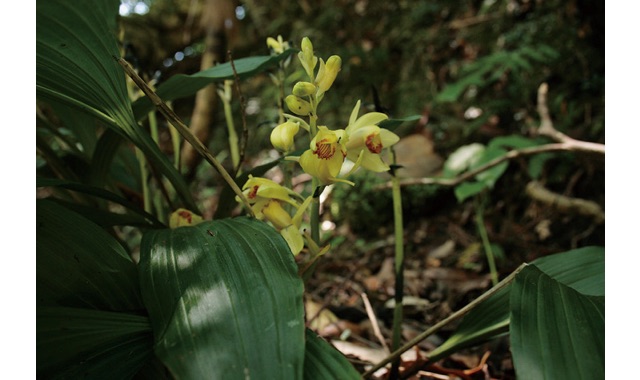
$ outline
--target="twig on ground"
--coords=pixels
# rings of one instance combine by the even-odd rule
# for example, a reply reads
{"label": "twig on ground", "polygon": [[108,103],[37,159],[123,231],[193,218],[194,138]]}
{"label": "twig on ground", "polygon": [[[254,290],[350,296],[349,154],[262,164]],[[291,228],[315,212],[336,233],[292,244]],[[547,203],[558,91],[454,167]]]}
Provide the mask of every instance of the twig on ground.
{"label": "twig on ground", "polygon": [[[503,162],[517,158],[527,156],[550,152],[571,151],[605,154],[605,145],[597,143],[588,142],[574,139],[560,132],[555,129],[551,120],[546,102],[547,100],[548,85],[544,83],[539,87],[538,94],[538,112],[541,119],[541,123],[538,130],[538,134],[552,139],[557,142],[528,148],[515,149],[473,170],[466,172],[459,176],[452,178],[437,178],[433,177],[415,178],[410,178],[399,181],[401,186],[434,184],[451,187],[456,186],[475,177],[475,176],[496,166]],[[379,190],[393,187],[391,181],[376,187]]]}
{"label": "twig on ground", "polygon": [[574,212],[578,214],[592,217],[597,224],[604,222],[605,218],[604,210],[595,202],[583,199],[569,197],[552,192],[544,187],[542,184],[536,181],[530,181],[526,187],[526,193],[533,199],[558,210],[566,212]]}
{"label": "twig on ground", "polygon": [[375,335],[378,339],[386,352],[389,353],[389,349],[379,327],[378,323],[377,318],[373,310],[366,293],[360,293],[363,300],[368,317],[372,324],[372,327]]}

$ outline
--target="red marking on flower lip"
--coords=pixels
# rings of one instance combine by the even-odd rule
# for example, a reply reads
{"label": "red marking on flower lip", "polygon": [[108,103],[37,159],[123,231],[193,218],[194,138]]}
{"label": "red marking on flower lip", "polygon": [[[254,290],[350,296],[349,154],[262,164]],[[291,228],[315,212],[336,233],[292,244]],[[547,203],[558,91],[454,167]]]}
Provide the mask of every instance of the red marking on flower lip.
{"label": "red marking on flower lip", "polygon": [[332,158],[335,153],[336,149],[336,148],[333,144],[326,142],[328,140],[324,139],[316,143],[316,150],[312,152],[317,155],[319,159],[328,159]]}
{"label": "red marking on flower lip", "polygon": [[250,199],[254,199],[256,197],[258,189],[259,189],[259,185],[254,185],[248,195],[249,200]]}
{"label": "red marking on flower lip", "polygon": [[375,154],[379,154],[381,152],[383,148],[382,143],[380,140],[379,135],[375,134],[369,134],[366,139],[365,144],[370,152]]}
{"label": "red marking on flower lip", "polygon": [[188,211],[181,211],[177,214],[184,219],[186,219],[190,224],[192,221],[192,214]]}

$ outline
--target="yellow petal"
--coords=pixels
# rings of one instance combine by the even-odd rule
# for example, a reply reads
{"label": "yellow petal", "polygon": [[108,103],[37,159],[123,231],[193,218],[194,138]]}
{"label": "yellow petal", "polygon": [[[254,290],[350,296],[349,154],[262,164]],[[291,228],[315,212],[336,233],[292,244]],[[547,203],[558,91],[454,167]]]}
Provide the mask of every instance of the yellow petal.
{"label": "yellow petal", "polygon": [[294,256],[300,253],[304,246],[304,241],[302,236],[298,228],[294,225],[291,225],[279,231],[287,243]]}
{"label": "yellow petal", "polygon": [[401,138],[394,133],[386,129],[382,128],[380,130],[380,138],[384,148],[389,147],[397,143],[400,139]]}
{"label": "yellow petal", "polygon": [[320,66],[316,80],[316,83],[319,89],[325,92],[329,89],[335,80],[338,73],[341,69],[341,59],[338,55],[333,55],[327,60],[326,65],[322,59],[320,59]]}
{"label": "yellow petal", "polygon": [[363,150],[364,152],[363,158],[361,162],[361,166],[366,169],[371,171],[378,172],[384,172],[390,169],[388,165],[383,162],[379,154],[373,154],[367,151],[368,150]]}
{"label": "yellow petal", "polygon": [[272,200],[261,210],[266,219],[270,222],[279,230],[293,224],[291,217],[287,211],[283,209],[279,201]]}

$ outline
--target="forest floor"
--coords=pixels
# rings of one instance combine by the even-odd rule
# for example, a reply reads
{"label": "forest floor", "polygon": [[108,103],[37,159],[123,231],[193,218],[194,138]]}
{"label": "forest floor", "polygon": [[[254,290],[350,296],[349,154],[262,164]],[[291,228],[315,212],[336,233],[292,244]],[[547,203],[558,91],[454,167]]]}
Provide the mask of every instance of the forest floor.
{"label": "forest floor", "polygon": [[[306,284],[306,309],[308,325],[344,353],[362,373],[366,364],[378,362],[387,356],[392,334],[393,300],[395,291],[393,221],[389,213],[373,207],[368,213],[343,215],[338,226],[325,222],[327,240],[333,243],[331,251],[320,259],[313,275]],[[491,278],[475,218],[476,207],[473,202],[458,203],[450,189],[425,195],[407,188],[402,188],[405,205],[404,226],[405,259],[404,264],[404,310],[402,334],[404,343],[469,303],[491,287]],[[485,226],[496,257],[499,278],[503,278],[521,264],[543,256],[589,245],[604,245],[604,223],[598,224],[583,216],[566,214],[526,198],[524,190],[525,183],[515,173],[507,174],[491,193],[483,213]],[[515,374],[510,356],[508,336],[459,352],[423,369],[411,379],[515,379]],[[418,350],[409,350],[402,359],[407,367],[418,355],[423,358],[455,330],[455,321],[420,344]],[[370,195],[360,198],[361,202],[379,202],[381,207],[389,207],[388,203]],[[577,184],[594,180],[590,175],[583,175]],[[380,329],[384,342],[375,333],[375,325]],[[367,313],[367,302],[371,307]]]}

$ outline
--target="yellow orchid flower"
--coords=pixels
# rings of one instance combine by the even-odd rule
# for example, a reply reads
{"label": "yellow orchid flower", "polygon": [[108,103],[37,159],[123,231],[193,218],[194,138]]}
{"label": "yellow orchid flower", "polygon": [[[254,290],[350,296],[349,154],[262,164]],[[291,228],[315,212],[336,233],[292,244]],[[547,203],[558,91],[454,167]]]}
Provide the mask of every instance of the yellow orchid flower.
{"label": "yellow orchid flower", "polygon": [[[271,180],[260,177],[254,177],[250,175],[248,180],[242,188],[243,192],[249,201],[257,218],[261,220],[265,219],[270,222],[280,233],[287,242],[293,254],[296,255],[301,251],[304,246],[304,239],[299,229],[302,221],[302,217],[306,209],[312,201],[312,197],[309,197],[301,204],[292,198],[303,199],[300,195],[287,188],[282,186]],[[292,217],[282,206],[283,202],[293,205],[297,209],[296,214]]]}
{"label": "yellow orchid flower", "polygon": [[273,146],[280,151],[287,152],[291,151],[294,145],[294,137],[298,132],[300,127],[298,123],[292,121],[288,121],[275,127],[272,132],[270,136],[270,140]]}
{"label": "yellow orchid flower", "polygon": [[330,184],[336,182],[343,182],[352,184],[352,182],[337,178],[347,153],[345,144],[348,138],[344,130],[330,130],[325,126],[319,126],[317,135],[312,140],[310,144],[310,149],[305,151],[299,159],[299,163],[305,172],[319,179],[322,184]]}
{"label": "yellow orchid flower", "polygon": [[172,230],[178,227],[194,225],[201,223],[204,219],[202,217],[188,210],[183,208],[179,208],[174,212],[170,215],[169,222],[169,226]]}
{"label": "yellow orchid flower", "polygon": [[344,131],[350,136],[346,144],[348,158],[353,161],[361,160],[360,165],[366,169],[376,172],[383,172],[389,170],[389,166],[381,160],[380,154],[383,149],[393,145],[399,141],[399,137],[391,131],[376,126],[380,122],[389,118],[384,113],[374,112],[367,113],[358,118],[357,116],[360,106],[360,101],[358,101],[351,114],[349,124]]}
{"label": "yellow orchid flower", "polygon": [[[269,199],[276,199],[293,205],[294,206],[298,207],[299,203],[295,201],[295,198],[301,198],[301,196],[295,192],[285,187],[278,184],[270,179],[249,175],[249,178],[242,188],[244,194],[247,198],[250,204],[254,205]],[[261,213],[262,204],[258,209],[253,209],[259,219],[258,214]],[[235,200],[239,201],[238,196]]]}

